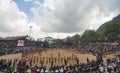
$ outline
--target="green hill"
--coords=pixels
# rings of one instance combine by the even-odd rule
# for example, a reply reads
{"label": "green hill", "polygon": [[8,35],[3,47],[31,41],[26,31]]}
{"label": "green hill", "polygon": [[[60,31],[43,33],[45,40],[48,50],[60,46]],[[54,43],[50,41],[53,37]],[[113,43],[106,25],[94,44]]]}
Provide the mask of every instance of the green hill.
{"label": "green hill", "polygon": [[97,32],[104,34],[107,39],[115,41],[113,40],[115,40],[119,38],[120,36],[120,13],[119,15],[113,18],[112,20],[105,23],[98,28]]}
{"label": "green hill", "polygon": [[97,32],[104,32],[106,27],[109,25],[114,24],[115,26],[116,23],[120,25],[120,13],[118,16],[112,19],[112,20],[105,23],[98,28]]}

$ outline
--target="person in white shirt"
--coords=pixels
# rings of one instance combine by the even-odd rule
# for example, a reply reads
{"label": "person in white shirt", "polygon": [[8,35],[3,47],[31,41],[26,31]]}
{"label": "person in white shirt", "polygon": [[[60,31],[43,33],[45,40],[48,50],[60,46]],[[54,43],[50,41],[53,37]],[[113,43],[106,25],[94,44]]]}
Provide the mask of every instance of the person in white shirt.
{"label": "person in white shirt", "polygon": [[63,73],[64,71],[62,67],[60,70],[59,68],[60,73]]}
{"label": "person in white shirt", "polygon": [[108,72],[111,73],[114,68],[113,68],[112,64],[108,64],[107,68],[108,66]]}
{"label": "person in white shirt", "polygon": [[45,71],[45,73],[48,73],[49,72],[47,68]]}
{"label": "person in white shirt", "polygon": [[41,69],[40,73],[44,73],[44,69]]}
{"label": "person in white shirt", "polygon": [[70,73],[72,72],[70,69],[69,67],[67,72]]}
{"label": "person in white shirt", "polygon": [[100,73],[104,73],[104,71],[105,71],[103,66],[101,65],[100,64],[99,69]]}
{"label": "person in white shirt", "polygon": [[29,69],[28,68],[27,73],[31,73],[31,69]]}
{"label": "person in white shirt", "polygon": [[40,69],[37,69],[37,73],[40,73]]}
{"label": "person in white shirt", "polygon": [[59,73],[59,72],[56,68],[55,73]]}

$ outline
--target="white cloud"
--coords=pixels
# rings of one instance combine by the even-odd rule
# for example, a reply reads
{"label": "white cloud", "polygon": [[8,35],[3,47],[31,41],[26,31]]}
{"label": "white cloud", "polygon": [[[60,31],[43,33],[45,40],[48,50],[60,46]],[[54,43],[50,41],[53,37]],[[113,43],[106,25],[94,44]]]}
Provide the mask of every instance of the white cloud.
{"label": "white cloud", "polygon": [[11,0],[0,0],[0,20],[1,18],[0,23],[0,32],[2,33],[1,36],[4,36],[13,35],[11,36],[16,35],[27,35],[29,32],[29,25],[33,25],[36,23],[30,22],[29,21],[26,14],[25,13],[20,11],[15,2]]}
{"label": "white cloud", "polygon": [[[115,0],[111,0],[111,2],[110,2],[107,0],[105,0],[105,2],[101,0],[100,1],[94,0],[86,0],[88,1],[82,0],[45,0],[45,3],[43,5],[43,10],[42,10],[44,14],[44,18],[42,18],[43,21],[41,25],[41,30],[45,32],[50,32],[67,33],[79,32],[83,31],[82,32],[87,29],[96,29],[103,23],[111,19],[115,16],[117,11],[119,7],[115,6],[114,5],[114,4],[119,1],[118,0],[114,1]],[[51,6],[52,9],[53,7],[52,11],[47,10],[46,6],[48,6],[46,5]],[[110,6],[107,6],[108,5]],[[39,13],[39,10],[38,11]]]}
{"label": "white cloud", "polygon": [[29,26],[31,25],[33,26],[32,31],[32,36],[37,38],[39,37],[52,36],[57,38],[59,37],[63,38],[67,35],[71,36],[72,35],[76,33],[82,33],[84,30],[89,29],[96,29],[103,23],[111,19],[118,14],[117,11],[118,13],[120,9],[119,0],[110,0],[112,1],[106,0],[102,1],[102,0],[80,0],[44,0],[44,3],[39,2],[39,0],[23,0],[26,2],[32,1],[33,5],[34,6],[30,8],[30,10],[33,14],[33,18],[31,19],[32,21],[29,20],[27,15],[23,12],[21,12],[14,1],[10,0],[0,0],[0,33],[5,36],[10,35],[24,35],[29,34]]}
{"label": "white cloud", "polygon": [[48,8],[50,10],[54,10],[54,0],[45,0],[44,4],[43,2],[44,7]]}
{"label": "white cloud", "polygon": [[25,0],[23,1],[28,2],[32,1],[34,0]]}

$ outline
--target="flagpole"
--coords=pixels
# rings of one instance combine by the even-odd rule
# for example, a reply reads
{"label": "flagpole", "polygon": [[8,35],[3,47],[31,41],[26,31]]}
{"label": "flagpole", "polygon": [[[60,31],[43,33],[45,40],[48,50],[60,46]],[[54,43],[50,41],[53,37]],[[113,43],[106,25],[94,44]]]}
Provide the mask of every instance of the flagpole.
{"label": "flagpole", "polygon": [[29,35],[29,37],[31,37],[32,27],[33,26],[29,26],[30,30]]}

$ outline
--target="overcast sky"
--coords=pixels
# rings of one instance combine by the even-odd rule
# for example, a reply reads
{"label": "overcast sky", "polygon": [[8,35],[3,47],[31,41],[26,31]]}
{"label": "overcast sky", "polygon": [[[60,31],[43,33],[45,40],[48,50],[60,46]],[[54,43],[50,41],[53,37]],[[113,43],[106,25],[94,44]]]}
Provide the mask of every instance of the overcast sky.
{"label": "overcast sky", "polygon": [[12,36],[18,36],[25,35],[29,34],[30,29],[29,26],[32,26],[32,31],[31,33],[32,37],[36,38],[49,36],[57,38],[63,38],[69,35],[70,36],[77,33],[80,34],[81,34],[87,29],[92,29],[96,30],[99,26],[107,21],[111,20],[113,17],[117,16],[120,12],[120,0],[0,0],[0,35],[1,37]]}

